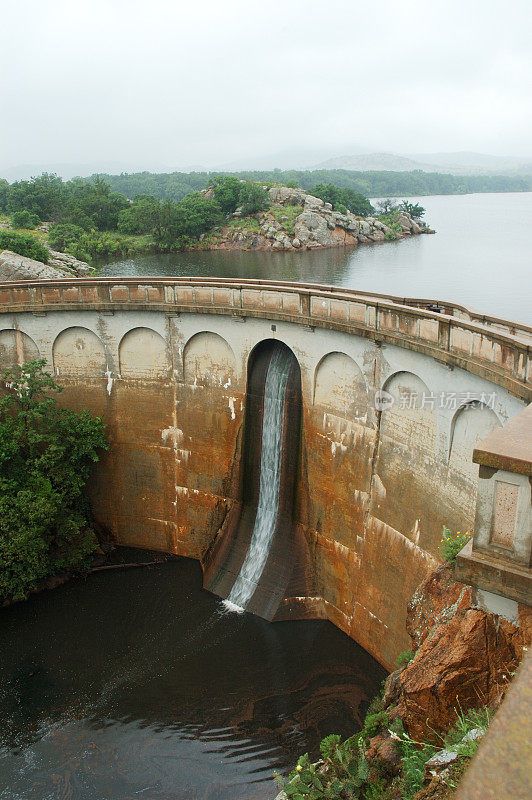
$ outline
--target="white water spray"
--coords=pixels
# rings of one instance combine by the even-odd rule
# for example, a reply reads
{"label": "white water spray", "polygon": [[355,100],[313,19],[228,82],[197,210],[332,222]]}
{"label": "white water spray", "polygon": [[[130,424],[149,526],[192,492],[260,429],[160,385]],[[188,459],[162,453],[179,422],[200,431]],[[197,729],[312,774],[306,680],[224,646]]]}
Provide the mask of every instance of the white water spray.
{"label": "white water spray", "polygon": [[280,481],[285,392],[292,359],[291,353],[283,348],[275,350],[269,362],[265,383],[259,489],[259,496],[254,526],[249,547],[237,578],[226,602],[226,607],[233,611],[243,611],[256,588],[266,564],[275,529],[279,506]]}

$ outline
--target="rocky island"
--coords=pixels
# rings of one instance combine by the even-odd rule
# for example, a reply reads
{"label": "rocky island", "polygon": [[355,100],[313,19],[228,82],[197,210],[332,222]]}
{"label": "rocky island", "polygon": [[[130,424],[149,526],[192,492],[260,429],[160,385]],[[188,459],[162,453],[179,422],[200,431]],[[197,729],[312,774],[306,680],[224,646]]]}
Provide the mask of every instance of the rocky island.
{"label": "rocky island", "polygon": [[[237,207],[227,222],[212,232],[201,236],[199,246],[203,249],[237,250],[242,249],[280,250],[309,249],[389,241],[425,233],[435,233],[425,223],[415,219],[405,210],[397,209],[390,213],[383,215],[384,219],[373,216],[362,217],[346,209],[334,210],[332,204],[301,189],[279,186],[268,189],[269,208],[252,215],[244,216],[242,207]],[[202,194],[208,199],[215,199],[215,189],[211,187]]]}

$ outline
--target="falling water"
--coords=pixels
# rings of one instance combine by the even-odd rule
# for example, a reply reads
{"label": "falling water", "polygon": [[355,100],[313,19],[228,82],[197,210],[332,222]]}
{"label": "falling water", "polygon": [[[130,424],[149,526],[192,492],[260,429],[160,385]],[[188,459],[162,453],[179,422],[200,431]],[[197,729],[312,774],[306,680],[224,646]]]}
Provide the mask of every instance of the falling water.
{"label": "falling water", "polygon": [[291,353],[283,348],[275,350],[269,362],[265,384],[260,472],[258,505],[250,545],[239,573],[226,603],[227,607],[233,610],[243,610],[254,592],[265,567],[276,524],[279,504],[280,476],[285,392],[292,358]]}

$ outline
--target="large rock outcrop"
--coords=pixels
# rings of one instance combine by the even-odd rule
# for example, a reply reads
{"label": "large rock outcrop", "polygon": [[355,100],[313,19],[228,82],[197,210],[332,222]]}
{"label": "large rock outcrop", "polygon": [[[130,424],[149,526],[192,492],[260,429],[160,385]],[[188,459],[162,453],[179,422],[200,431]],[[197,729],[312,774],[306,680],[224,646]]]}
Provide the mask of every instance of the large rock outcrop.
{"label": "large rock outcrop", "polygon": [[519,626],[476,606],[473,589],[455,581],[448,565],[438,567],[420,586],[409,605],[407,629],[417,652],[412,661],[402,670],[392,674],[387,681],[385,700],[393,716],[400,716],[411,737],[419,741],[429,741],[437,735],[450,729],[456,721],[457,711],[486,706],[497,707],[502,698],[530,640],[530,619],[532,609],[521,606]]}
{"label": "large rock outcrop", "polygon": [[[331,204],[300,189],[280,186],[269,188],[270,209],[255,216],[260,226],[257,233],[256,225],[247,229],[245,225],[235,227],[231,225],[225,226],[214,238],[210,237],[203,246],[209,249],[272,249],[276,250],[309,249],[383,241],[432,232],[425,224],[418,224],[407,212],[398,212],[396,221],[399,227],[393,230],[382,221],[374,217],[361,218],[350,212],[344,213],[334,210]],[[292,225],[286,223],[293,217],[294,209],[300,210]],[[212,190],[206,190],[205,197],[212,197]],[[242,213],[238,208],[234,215],[238,219]],[[282,216],[285,209],[288,216]]]}
{"label": "large rock outcrop", "polygon": [[54,280],[64,278],[81,276],[90,274],[91,270],[90,266],[84,262],[79,261],[70,255],[50,250],[50,258],[48,265],[7,250],[0,252],[0,282],[6,282],[26,280]]}

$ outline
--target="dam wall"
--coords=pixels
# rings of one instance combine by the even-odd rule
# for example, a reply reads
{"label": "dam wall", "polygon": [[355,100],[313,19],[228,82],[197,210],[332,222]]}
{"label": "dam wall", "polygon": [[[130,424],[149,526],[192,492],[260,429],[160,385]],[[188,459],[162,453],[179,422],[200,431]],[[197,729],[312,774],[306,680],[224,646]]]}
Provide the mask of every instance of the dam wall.
{"label": "dam wall", "polygon": [[292,520],[305,573],[304,588],[283,598],[275,619],[327,617],[389,668],[410,643],[405,630],[406,605],[418,584],[437,563],[443,524],[461,532],[474,527],[479,466],[471,458],[480,441],[521,413],[532,398],[531,367],[532,331],[497,319],[471,320],[460,306],[431,312],[422,300],[417,307],[389,299],[315,287],[248,282],[90,279],[0,286],[0,367],[37,357],[46,358],[63,390],[59,402],[74,409],[85,408],[105,419],[111,446],[95,470],[90,490],[95,519],[122,544],[155,549],[198,559],[205,568],[224,534],[224,523],[240,501],[248,368],[252,354],[260,343],[272,340],[288,346],[299,364],[301,385],[301,425]]}

